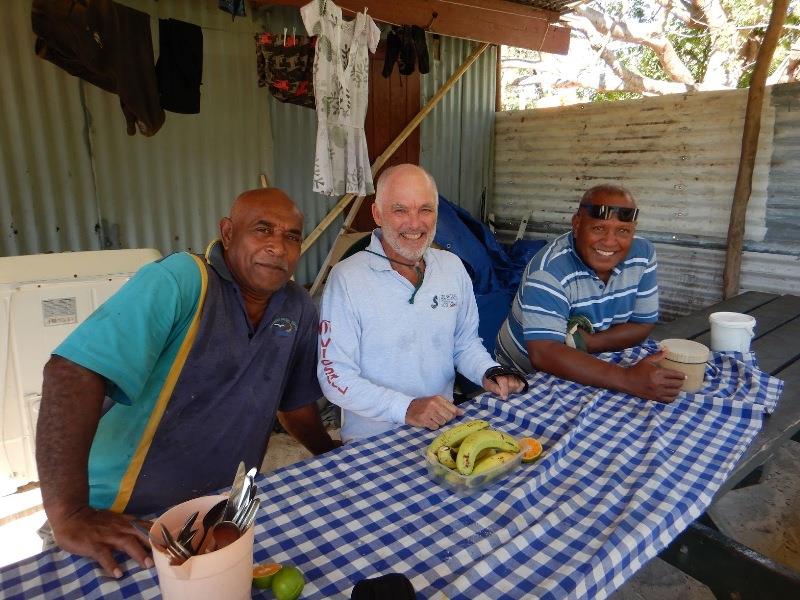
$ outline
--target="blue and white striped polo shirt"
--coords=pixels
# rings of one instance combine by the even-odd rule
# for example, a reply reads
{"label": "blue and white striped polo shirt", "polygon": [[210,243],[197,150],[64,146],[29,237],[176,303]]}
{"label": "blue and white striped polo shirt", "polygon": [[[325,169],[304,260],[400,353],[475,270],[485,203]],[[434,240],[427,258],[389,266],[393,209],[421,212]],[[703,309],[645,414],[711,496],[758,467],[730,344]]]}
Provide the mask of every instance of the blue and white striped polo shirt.
{"label": "blue and white striped polo shirt", "polygon": [[581,315],[588,317],[596,331],[603,331],[614,325],[627,322],[642,323],[655,323],[658,319],[657,260],[653,244],[641,237],[635,237],[625,259],[613,269],[608,281],[604,283],[582,260],[575,249],[573,233],[569,232],[555,239],[536,254],[527,266],[508,316],[497,336],[495,352],[498,362],[529,372],[532,370],[526,348],[526,341],[543,340],[565,341],[567,322],[570,317]]}

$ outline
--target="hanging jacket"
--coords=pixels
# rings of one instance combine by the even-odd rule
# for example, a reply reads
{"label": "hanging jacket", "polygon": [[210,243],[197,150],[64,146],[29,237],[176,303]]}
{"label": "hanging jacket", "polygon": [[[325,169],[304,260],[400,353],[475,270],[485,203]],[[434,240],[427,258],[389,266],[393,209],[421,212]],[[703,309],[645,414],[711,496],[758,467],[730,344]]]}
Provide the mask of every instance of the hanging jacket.
{"label": "hanging jacket", "polygon": [[149,15],[108,0],[33,0],[31,16],[33,32],[37,35],[34,49],[37,55],[55,64],[70,73],[111,93],[118,94],[127,125],[127,134],[135,135],[137,127],[142,135],[153,136],[164,123],[165,115],[160,106],[155,72]]}

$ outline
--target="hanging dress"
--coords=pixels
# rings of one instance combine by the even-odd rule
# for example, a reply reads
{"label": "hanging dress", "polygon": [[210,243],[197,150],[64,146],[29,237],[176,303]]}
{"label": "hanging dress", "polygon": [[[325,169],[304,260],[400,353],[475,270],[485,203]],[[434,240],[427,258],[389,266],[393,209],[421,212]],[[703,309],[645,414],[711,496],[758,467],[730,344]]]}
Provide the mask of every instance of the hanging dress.
{"label": "hanging dress", "polygon": [[368,52],[375,53],[380,37],[380,31],[372,18],[363,13],[357,13],[355,20],[347,22],[342,19],[342,9],[330,0],[313,0],[301,8],[301,16],[309,35],[318,36],[314,65],[314,84],[316,108],[318,121],[313,186],[313,191],[327,195],[340,195],[351,192],[364,197],[374,192],[364,125],[369,97],[368,90],[369,59]]}

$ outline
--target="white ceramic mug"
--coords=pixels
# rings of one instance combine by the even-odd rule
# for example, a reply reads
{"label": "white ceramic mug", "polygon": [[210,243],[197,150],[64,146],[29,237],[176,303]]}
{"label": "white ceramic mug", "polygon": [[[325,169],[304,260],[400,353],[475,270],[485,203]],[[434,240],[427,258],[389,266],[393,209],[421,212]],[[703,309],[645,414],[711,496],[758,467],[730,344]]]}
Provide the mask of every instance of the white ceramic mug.
{"label": "white ceramic mug", "polygon": [[755,318],[747,314],[731,312],[714,312],[709,317],[711,329],[711,350],[717,352],[740,352],[744,353],[750,351],[750,343],[753,336],[756,323]]}

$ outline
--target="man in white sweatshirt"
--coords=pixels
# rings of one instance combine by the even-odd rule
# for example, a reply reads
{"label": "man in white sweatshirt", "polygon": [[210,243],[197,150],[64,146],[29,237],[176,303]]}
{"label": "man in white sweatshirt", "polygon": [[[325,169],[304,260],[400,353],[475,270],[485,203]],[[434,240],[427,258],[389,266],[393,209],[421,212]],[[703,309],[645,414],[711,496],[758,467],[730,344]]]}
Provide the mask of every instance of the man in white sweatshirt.
{"label": "man in white sweatshirt", "polygon": [[373,231],[368,248],[337,264],[330,273],[322,300],[318,378],[325,397],[342,408],[342,439],[347,441],[385,432],[401,424],[437,430],[463,412],[453,404],[452,397],[456,371],[503,399],[526,388],[524,377],[496,363],[478,338],[478,313],[470,279],[459,258],[450,252],[430,248],[435,232],[439,196],[433,178],[418,166],[406,164],[386,169],[379,179],[372,214],[379,228]]}

